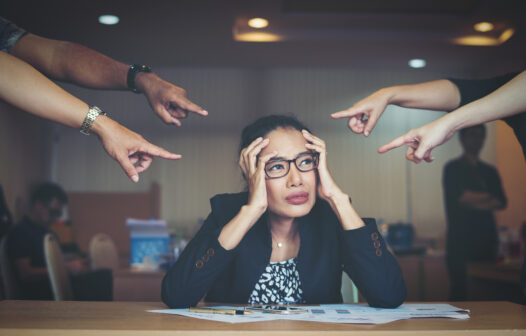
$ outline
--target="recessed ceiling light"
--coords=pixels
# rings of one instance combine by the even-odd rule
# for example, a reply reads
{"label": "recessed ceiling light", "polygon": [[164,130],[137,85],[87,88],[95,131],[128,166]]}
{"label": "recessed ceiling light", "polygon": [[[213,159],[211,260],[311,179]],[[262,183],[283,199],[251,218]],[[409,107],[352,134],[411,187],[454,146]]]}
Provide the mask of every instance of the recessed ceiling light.
{"label": "recessed ceiling light", "polygon": [[120,18],[114,15],[100,15],[98,21],[99,19],[99,23],[107,25],[114,25],[118,23]]}
{"label": "recessed ceiling light", "polygon": [[253,18],[248,21],[248,25],[253,28],[259,29],[264,28],[268,26],[268,20],[267,20],[263,18]]}
{"label": "recessed ceiling light", "polygon": [[474,25],[474,29],[477,31],[482,32],[486,32],[490,31],[494,29],[494,25],[492,23],[488,22],[479,22]]}
{"label": "recessed ceiling light", "polygon": [[426,66],[426,61],[422,59],[411,59],[408,63],[410,67],[415,68],[422,68]]}

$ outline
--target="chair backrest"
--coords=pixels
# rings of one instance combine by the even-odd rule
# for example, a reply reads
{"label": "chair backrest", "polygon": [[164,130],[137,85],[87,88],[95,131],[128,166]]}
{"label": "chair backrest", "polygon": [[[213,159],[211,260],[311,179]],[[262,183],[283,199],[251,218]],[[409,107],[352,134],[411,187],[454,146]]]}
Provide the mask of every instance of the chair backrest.
{"label": "chair backrest", "polygon": [[342,272],[342,287],[341,289],[343,301],[345,303],[358,303],[359,296],[357,288],[347,274],[348,273]]}
{"label": "chair backrest", "polygon": [[53,293],[54,298],[56,301],[73,300],[73,294],[69,275],[59,243],[56,237],[52,234],[46,234],[44,238],[44,248],[46,263]]}
{"label": "chair backrest", "polygon": [[115,272],[119,267],[119,261],[117,249],[115,244],[109,235],[102,233],[98,233],[91,238],[89,245],[89,251],[91,263],[91,267],[93,270],[100,269],[111,269]]}
{"label": "chair backrest", "polygon": [[16,299],[18,295],[18,287],[14,272],[7,253],[7,243],[8,235],[4,235],[0,241],[0,278],[2,283],[3,295],[5,299]]}

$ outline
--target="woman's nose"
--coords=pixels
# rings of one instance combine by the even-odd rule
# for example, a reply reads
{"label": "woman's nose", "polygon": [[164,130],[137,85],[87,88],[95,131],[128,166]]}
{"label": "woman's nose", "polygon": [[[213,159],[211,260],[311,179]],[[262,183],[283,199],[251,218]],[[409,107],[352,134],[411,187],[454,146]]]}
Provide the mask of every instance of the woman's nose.
{"label": "woman's nose", "polygon": [[302,175],[295,165],[291,164],[290,170],[288,175],[287,178],[287,183],[289,187],[299,186],[302,185]]}

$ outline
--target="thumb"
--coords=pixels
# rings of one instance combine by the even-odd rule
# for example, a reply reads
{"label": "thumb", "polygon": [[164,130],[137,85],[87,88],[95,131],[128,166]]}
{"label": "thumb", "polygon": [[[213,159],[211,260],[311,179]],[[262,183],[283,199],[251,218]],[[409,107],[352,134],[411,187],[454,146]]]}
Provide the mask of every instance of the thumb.
{"label": "thumb", "polygon": [[122,168],[131,180],[136,183],[139,181],[139,176],[134,166],[131,162],[128,156],[121,156],[117,158],[118,163],[120,164]]}

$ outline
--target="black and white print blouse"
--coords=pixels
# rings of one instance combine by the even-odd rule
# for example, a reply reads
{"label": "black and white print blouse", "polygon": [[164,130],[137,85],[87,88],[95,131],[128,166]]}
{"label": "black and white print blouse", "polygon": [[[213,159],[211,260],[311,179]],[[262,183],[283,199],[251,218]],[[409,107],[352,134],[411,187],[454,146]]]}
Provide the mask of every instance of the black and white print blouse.
{"label": "black and white print blouse", "polygon": [[304,303],[299,272],[297,271],[295,257],[289,260],[278,262],[269,262],[254,288],[249,298],[248,303],[255,304],[281,304]]}

